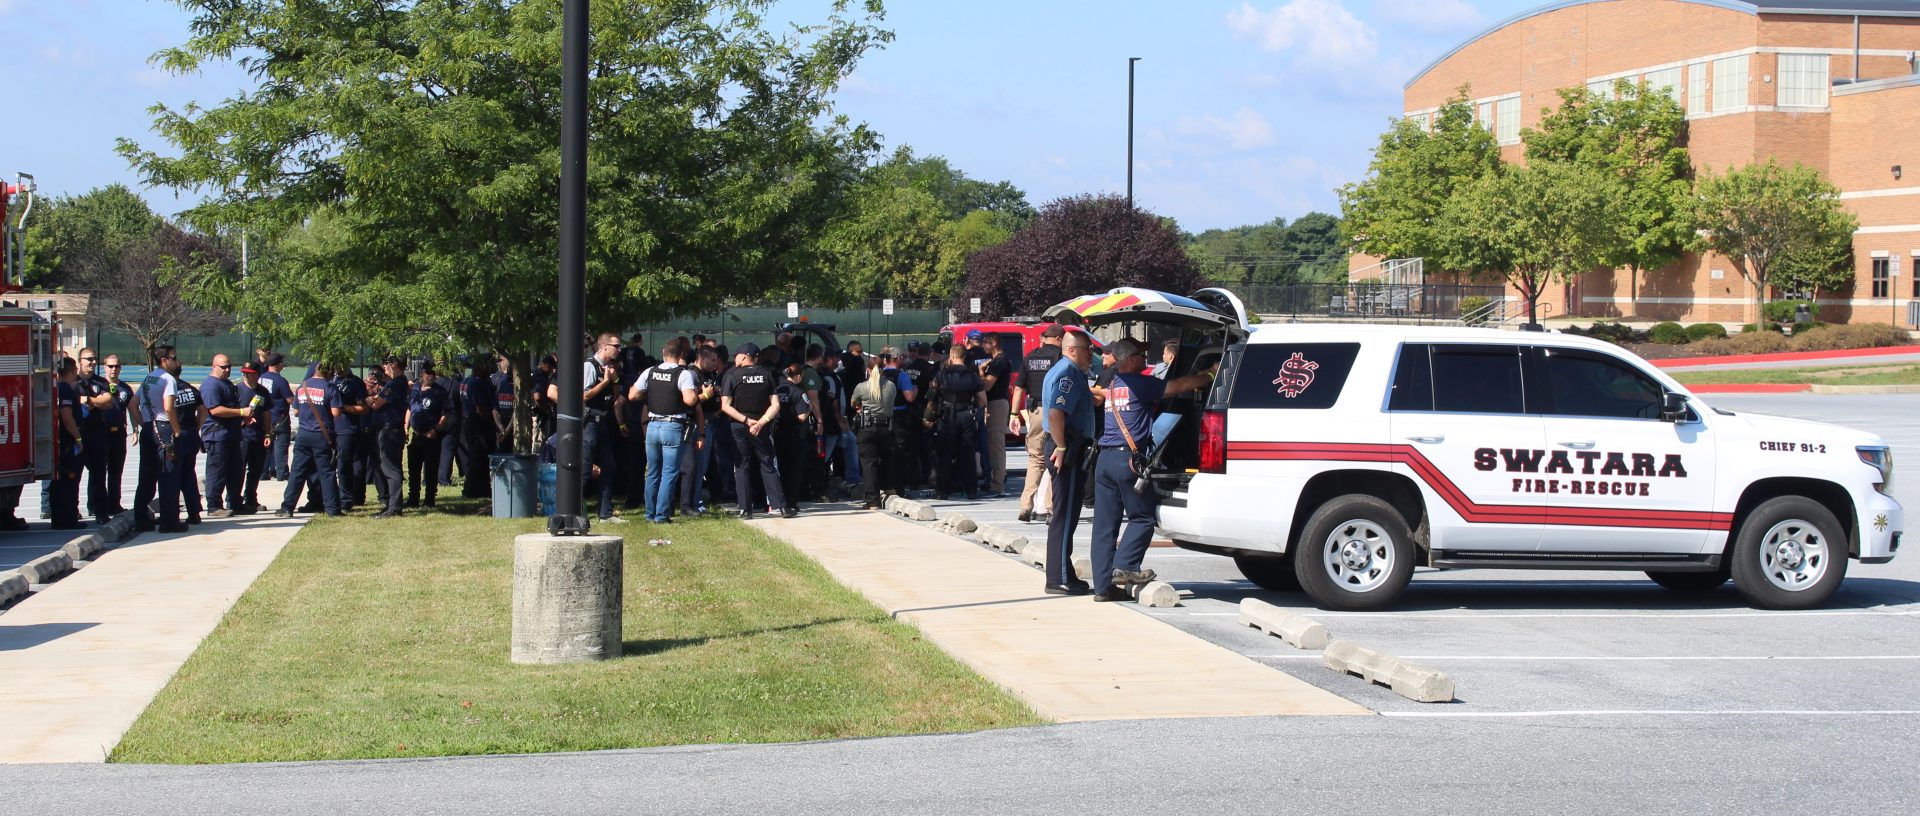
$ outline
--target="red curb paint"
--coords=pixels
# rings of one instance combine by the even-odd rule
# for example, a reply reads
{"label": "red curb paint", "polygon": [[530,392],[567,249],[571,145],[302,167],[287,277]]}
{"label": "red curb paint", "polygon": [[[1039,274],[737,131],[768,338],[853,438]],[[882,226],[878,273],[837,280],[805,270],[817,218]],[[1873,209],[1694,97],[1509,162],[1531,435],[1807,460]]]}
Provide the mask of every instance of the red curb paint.
{"label": "red curb paint", "polygon": [[1650,361],[1657,367],[1665,369],[1675,369],[1711,365],[1768,362],[1786,362],[1911,354],[1920,354],[1920,345],[1877,348],[1779,353],[1686,358],[1674,358]]}
{"label": "red curb paint", "polygon": [[1736,384],[1700,384],[1686,385],[1687,389],[1694,393],[1793,393],[1810,391],[1810,384],[1788,384],[1756,383]]}

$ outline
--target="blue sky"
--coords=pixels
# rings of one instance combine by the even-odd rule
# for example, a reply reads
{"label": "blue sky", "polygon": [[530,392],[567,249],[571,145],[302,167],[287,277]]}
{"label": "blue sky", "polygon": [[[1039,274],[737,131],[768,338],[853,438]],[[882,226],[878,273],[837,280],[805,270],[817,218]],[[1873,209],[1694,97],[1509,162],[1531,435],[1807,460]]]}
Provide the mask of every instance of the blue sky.
{"label": "blue sky", "polygon": [[[1035,205],[1066,194],[1125,191],[1127,58],[1137,56],[1134,185],[1136,201],[1194,231],[1296,217],[1311,210],[1338,211],[1334,188],[1360,176],[1386,119],[1400,111],[1401,85],[1419,68],[1496,20],[1539,4],[1538,0],[1265,0],[1254,2],[1027,0],[892,0],[886,17],[896,41],[865,58],[838,96],[839,111],[878,130],[889,146],[909,144],[921,155],[939,154],[975,178],[1016,183]],[[147,110],[153,103],[214,105],[245,86],[246,78],[230,65],[213,66],[196,76],[174,77],[146,64],[153,52],[185,40],[188,16],[163,0],[0,0],[0,75],[5,77],[9,126],[0,129],[0,173],[35,173],[45,193],[70,193],[117,181],[138,187],[138,179],[112,150],[119,135],[157,146]],[[198,200],[194,193],[144,190],[157,209],[172,214]],[[819,15],[826,2],[783,0],[779,12],[801,19]]]}

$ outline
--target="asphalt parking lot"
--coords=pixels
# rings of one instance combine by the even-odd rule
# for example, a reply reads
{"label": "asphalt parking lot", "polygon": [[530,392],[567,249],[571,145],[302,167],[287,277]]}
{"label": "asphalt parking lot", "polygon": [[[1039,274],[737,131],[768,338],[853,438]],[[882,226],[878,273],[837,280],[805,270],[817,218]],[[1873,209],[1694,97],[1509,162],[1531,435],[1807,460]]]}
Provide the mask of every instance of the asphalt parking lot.
{"label": "asphalt parking lot", "polygon": [[[1178,608],[1138,610],[1391,716],[1467,717],[1741,715],[1875,716],[1920,714],[1920,560],[1910,553],[1884,566],[1850,563],[1848,577],[1833,602],[1819,610],[1780,612],[1751,609],[1730,585],[1703,595],[1661,589],[1640,573],[1482,570],[1420,571],[1402,601],[1392,610],[1360,613],[1323,612],[1301,594],[1264,591],[1245,580],[1228,558],[1155,546],[1146,561],[1164,579],[1190,594]],[[1239,601],[1252,596],[1326,623],[1332,637],[1357,641],[1450,673],[1457,685],[1455,703],[1419,704],[1322,667],[1319,652],[1304,652],[1237,622]],[[1920,419],[1912,396],[1718,395],[1709,402],[1720,407],[1810,419],[1874,430],[1896,450],[1895,496],[1908,508],[1920,507]],[[975,518],[1045,536],[1041,525],[1018,523],[1016,498],[949,504]],[[1086,553],[1089,524],[1083,521],[1075,552]],[[1009,454],[1010,473],[1024,468],[1024,454]]]}

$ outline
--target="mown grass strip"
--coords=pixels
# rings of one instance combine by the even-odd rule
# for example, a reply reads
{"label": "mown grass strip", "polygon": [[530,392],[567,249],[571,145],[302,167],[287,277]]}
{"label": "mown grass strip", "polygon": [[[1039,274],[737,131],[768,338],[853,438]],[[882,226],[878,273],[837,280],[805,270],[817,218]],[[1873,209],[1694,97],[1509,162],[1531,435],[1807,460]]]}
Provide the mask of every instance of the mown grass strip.
{"label": "mown grass strip", "polygon": [[1721,370],[1692,372],[1682,371],[1669,372],[1682,384],[1765,384],[1778,383],[1789,384],[1816,383],[1834,385],[1895,385],[1920,384],[1920,366],[1899,366],[1880,365],[1836,367]]}
{"label": "mown grass strip", "polygon": [[[201,763],[537,752],[720,742],[767,742],[972,730],[1039,723],[1034,713],[844,587],[791,547],[731,520],[710,517],[657,526],[637,522],[604,531],[626,536],[625,658],[594,664],[535,667],[509,663],[512,536],[544,529],[544,520],[502,520],[442,513],[379,521],[360,516],[311,522],[244,596],[112,752],[115,762]],[[655,536],[673,540],[667,546],[646,546]]]}

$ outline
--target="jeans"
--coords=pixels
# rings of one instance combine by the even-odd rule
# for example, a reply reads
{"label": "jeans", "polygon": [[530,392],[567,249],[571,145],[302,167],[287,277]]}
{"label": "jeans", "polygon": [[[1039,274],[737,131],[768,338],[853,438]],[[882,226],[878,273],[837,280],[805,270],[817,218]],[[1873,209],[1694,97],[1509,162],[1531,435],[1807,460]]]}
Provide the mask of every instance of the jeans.
{"label": "jeans", "polygon": [[[332,448],[324,434],[302,431],[294,440],[292,461],[284,499],[281,510],[290,514],[294,511],[299,501],[301,492],[310,477],[327,469],[333,460]],[[318,481],[323,508],[330,515],[337,515],[340,511],[335,479],[322,477]]]}
{"label": "jeans", "polygon": [[863,481],[862,475],[864,468],[862,461],[862,457],[858,455],[858,437],[856,433],[850,430],[841,431],[839,447],[845,463],[845,470],[844,481],[848,483],[859,483]]}
{"label": "jeans", "polygon": [[1095,504],[1091,546],[1092,584],[1096,594],[1112,588],[1112,571],[1116,569],[1139,570],[1150,545],[1156,521],[1155,504],[1152,498],[1132,489],[1136,478],[1129,464],[1130,452],[1123,448],[1099,450],[1094,479]]}
{"label": "jeans", "polygon": [[665,522],[671,519],[676,502],[676,480],[679,475],[682,448],[688,433],[687,424],[680,422],[653,420],[645,425],[645,453],[646,465],[644,486],[646,503],[646,517],[649,521]]}

